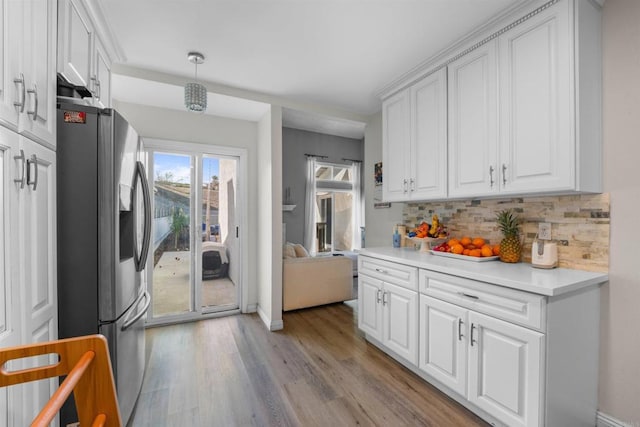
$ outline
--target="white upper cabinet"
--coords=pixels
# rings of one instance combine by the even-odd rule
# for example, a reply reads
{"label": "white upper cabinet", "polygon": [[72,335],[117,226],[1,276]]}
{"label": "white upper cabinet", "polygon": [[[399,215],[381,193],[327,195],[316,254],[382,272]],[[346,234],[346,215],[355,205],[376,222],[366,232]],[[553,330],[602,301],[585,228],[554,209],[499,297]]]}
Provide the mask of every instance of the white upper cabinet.
{"label": "white upper cabinet", "polygon": [[22,3],[11,0],[0,0],[0,23],[2,27],[0,35],[0,124],[17,131],[20,108],[15,105],[21,101],[21,92],[22,86],[20,82],[21,73],[20,68],[20,43],[22,31]]}
{"label": "white upper cabinet", "polygon": [[388,201],[401,201],[441,199],[446,196],[446,70],[442,68],[383,102],[383,200]]}
{"label": "white upper cabinet", "polygon": [[80,0],[60,0],[58,13],[59,17],[59,23],[58,42],[60,47],[58,51],[58,72],[74,85],[86,87],[93,95],[93,105],[100,107],[111,107],[110,85],[111,81],[111,59],[100,38],[86,8],[85,3]]}
{"label": "white upper cabinet", "polygon": [[428,76],[411,87],[411,128],[412,145],[410,167],[414,182],[410,182],[411,199],[416,200],[441,199],[446,197],[447,193],[446,177],[447,149],[447,119],[446,68],[442,69]]}
{"label": "white upper cabinet", "polygon": [[497,103],[497,58],[495,41],[490,41],[448,65],[449,127],[449,196],[454,197],[474,197],[494,194],[498,192],[497,149],[498,138],[497,129],[498,120]]}
{"label": "white upper cabinet", "polygon": [[34,140],[51,148],[55,147],[55,105],[56,83],[55,63],[57,20],[56,2],[45,0],[20,1],[0,0],[2,23],[0,66],[0,123]]}
{"label": "white upper cabinet", "polygon": [[[440,171],[422,169],[437,165],[431,159],[425,160],[425,152],[433,156],[431,148],[425,150],[424,131],[433,133],[427,139],[434,142],[438,122],[440,109],[435,109],[432,104],[416,104],[412,96],[409,105],[410,120],[392,120],[386,104],[397,96],[392,87],[387,93],[383,105],[383,158],[385,175],[391,166],[393,182],[385,195],[387,201],[485,197],[602,191],[602,82],[601,8],[595,1],[561,0],[554,2],[535,0],[514,11],[491,29],[483,29],[440,56],[440,63],[426,64],[425,69],[447,66],[446,97],[443,101],[447,112],[448,133],[444,136],[448,154],[445,184],[434,183]],[[412,151],[408,161],[405,153],[386,145],[392,135],[402,135],[406,144],[424,151]],[[404,93],[410,78],[398,85]],[[426,112],[418,118],[414,115],[421,107]],[[427,188],[446,188],[441,192],[427,191]],[[396,174],[401,164],[405,175]],[[388,132],[385,126],[394,126],[393,132]]]}
{"label": "white upper cabinet", "polygon": [[410,93],[406,90],[395,95],[383,103],[383,201],[400,201],[408,199],[409,189],[409,162],[411,149],[410,142]]}
{"label": "white upper cabinet", "polygon": [[101,41],[96,38],[95,61],[95,75],[93,80],[94,90],[94,96],[96,103],[99,107],[106,108],[111,107],[111,64],[105,49]]}
{"label": "white upper cabinet", "polygon": [[501,191],[507,193],[517,193],[573,190],[575,181],[575,136],[572,124],[572,101],[575,97],[571,72],[571,31],[568,2],[564,2],[553,8],[549,8],[505,33],[499,38],[501,131],[500,158]]}
{"label": "white upper cabinet", "polygon": [[92,52],[94,48],[94,34],[93,27],[88,17],[79,3],[72,0],[61,0],[59,4],[59,27],[58,72],[64,76],[67,80],[75,85],[80,86],[89,87],[92,74]]}
{"label": "white upper cabinet", "polygon": [[26,118],[21,121],[20,132],[37,141],[45,143],[51,147],[55,147],[56,131],[55,125],[56,117],[55,109],[56,89],[56,49],[57,15],[56,2],[47,0],[31,0],[24,3],[24,29],[23,64],[26,92],[25,104]]}

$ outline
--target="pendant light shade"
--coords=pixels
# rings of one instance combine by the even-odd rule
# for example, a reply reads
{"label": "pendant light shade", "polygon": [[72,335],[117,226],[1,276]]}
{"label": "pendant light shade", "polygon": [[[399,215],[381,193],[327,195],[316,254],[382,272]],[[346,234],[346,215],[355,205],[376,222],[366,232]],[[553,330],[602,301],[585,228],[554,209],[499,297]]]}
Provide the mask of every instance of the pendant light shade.
{"label": "pendant light shade", "polygon": [[195,112],[204,112],[207,107],[207,91],[205,87],[197,82],[197,65],[204,63],[204,57],[201,53],[195,52],[190,52],[188,55],[188,60],[195,65],[195,82],[189,83],[186,84],[184,90],[184,100],[187,110]]}

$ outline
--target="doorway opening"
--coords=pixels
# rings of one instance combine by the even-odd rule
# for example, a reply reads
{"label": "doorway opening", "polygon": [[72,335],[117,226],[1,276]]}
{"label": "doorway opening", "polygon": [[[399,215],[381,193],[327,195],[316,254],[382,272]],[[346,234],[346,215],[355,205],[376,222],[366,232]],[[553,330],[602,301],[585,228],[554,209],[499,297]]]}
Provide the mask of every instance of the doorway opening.
{"label": "doorway opening", "polygon": [[181,144],[179,151],[171,144],[154,145],[146,146],[150,182],[153,188],[152,195],[153,223],[152,228],[153,254],[147,267],[147,281],[152,301],[148,326],[194,320],[207,316],[238,312],[240,308],[242,283],[241,268],[242,264],[239,231],[241,209],[238,205],[240,157],[216,152],[212,149],[205,151],[198,144],[186,144],[192,150],[184,150],[185,144]]}

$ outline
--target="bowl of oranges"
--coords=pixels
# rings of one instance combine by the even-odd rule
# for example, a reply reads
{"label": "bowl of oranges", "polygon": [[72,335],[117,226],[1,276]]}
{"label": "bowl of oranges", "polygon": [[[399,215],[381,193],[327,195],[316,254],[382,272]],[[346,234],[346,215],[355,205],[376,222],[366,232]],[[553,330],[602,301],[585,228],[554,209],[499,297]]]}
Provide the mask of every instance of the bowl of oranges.
{"label": "bowl of oranges", "polygon": [[499,244],[492,245],[485,239],[481,237],[465,237],[459,238],[452,238],[433,247],[430,252],[435,255],[445,256],[479,262],[495,260],[499,258]]}

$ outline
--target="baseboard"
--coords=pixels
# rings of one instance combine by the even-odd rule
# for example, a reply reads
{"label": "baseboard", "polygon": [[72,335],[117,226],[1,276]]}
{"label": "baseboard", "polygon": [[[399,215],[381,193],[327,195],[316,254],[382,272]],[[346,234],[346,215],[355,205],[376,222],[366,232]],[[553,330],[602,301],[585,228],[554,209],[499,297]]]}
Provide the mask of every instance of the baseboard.
{"label": "baseboard", "polygon": [[598,411],[596,421],[597,421],[596,426],[599,427],[640,427],[640,423],[629,423],[618,420],[608,415]]}
{"label": "baseboard", "polygon": [[257,312],[259,316],[265,325],[268,329],[268,330],[273,331],[282,330],[284,326],[283,324],[283,320],[280,320],[272,321],[263,310],[260,306],[257,306]]}
{"label": "baseboard", "polygon": [[253,313],[257,312],[257,304],[248,304],[245,309],[244,313]]}

